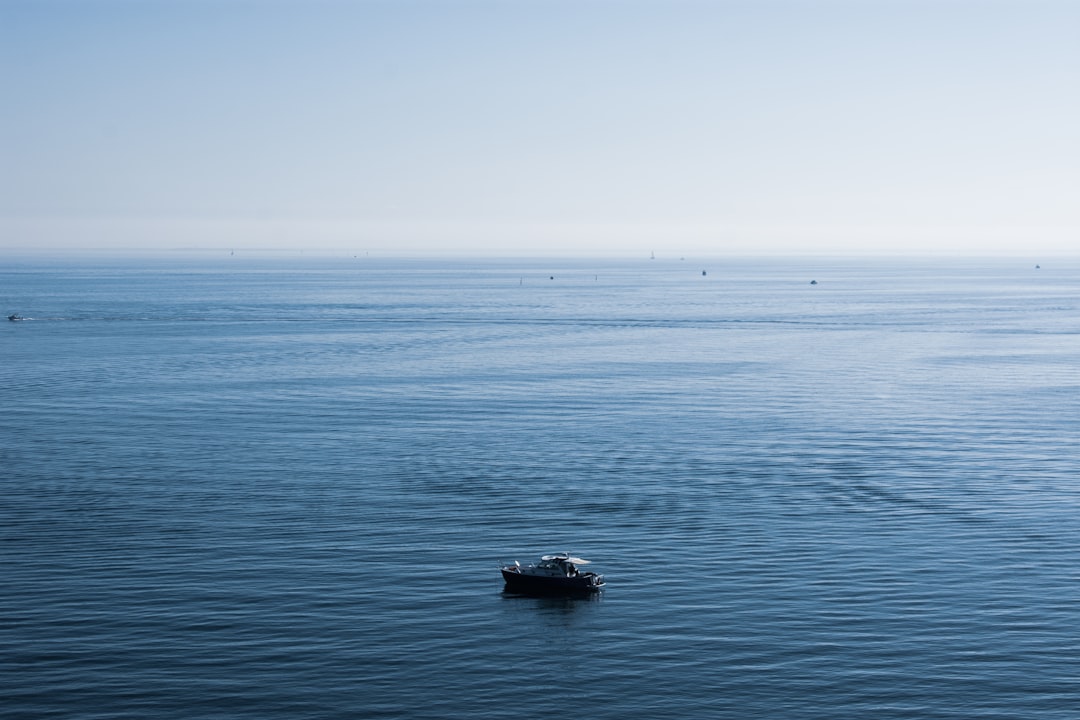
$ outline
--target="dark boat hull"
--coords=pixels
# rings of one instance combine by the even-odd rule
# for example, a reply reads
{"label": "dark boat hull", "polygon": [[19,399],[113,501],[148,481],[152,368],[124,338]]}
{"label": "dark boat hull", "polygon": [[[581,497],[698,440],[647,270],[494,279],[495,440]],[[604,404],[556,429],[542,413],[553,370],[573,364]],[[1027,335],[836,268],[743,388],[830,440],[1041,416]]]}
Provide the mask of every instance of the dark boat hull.
{"label": "dark boat hull", "polygon": [[535,594],[568,593],[582,593],[599,591],[604,585],[602,578],[592,573],[585,574],[573,577],[543,576],[529,575],[513,570],[502,569],[502,574],[506,584],[506,590],[512,592]]}

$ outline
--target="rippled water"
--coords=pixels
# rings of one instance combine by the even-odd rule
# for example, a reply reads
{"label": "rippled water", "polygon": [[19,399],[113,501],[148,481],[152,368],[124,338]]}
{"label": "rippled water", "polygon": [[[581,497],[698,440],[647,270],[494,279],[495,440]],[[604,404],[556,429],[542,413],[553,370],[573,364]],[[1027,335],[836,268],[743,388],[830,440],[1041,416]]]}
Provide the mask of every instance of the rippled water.
{"label": "rippled water", "polygon": [[[487,718],[586,715],[596,718],[1080,718],[1080,263],[950,260],[525,261],[229,260],[56,265],[17,262],[0,269],[1,308],[26,318],[0,326],[0,568],[0,711],[13,717],[153,718]],[[594,600],[504,596],[497,563],[562,549],[590,558],[610,585]]]}

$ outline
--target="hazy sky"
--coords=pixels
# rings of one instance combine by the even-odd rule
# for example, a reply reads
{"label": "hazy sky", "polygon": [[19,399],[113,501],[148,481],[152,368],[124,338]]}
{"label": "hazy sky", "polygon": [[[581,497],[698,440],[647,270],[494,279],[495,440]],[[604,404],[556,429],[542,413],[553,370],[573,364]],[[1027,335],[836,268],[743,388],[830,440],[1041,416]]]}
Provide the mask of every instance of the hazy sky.
{"label": "hazy sky", "polygon": [[878,252],[1069,253],[1080,251],[1080,0],[990,0],[516,1],[0,0],[0,245],[13,249],[120,248],[280,248],[382,253],[431,252],[666,254]]}

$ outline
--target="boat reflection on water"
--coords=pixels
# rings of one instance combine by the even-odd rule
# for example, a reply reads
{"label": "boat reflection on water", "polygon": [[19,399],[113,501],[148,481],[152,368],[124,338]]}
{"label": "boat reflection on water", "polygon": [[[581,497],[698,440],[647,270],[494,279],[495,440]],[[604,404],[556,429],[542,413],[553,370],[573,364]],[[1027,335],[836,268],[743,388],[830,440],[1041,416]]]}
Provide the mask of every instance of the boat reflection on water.
{"label": "boat reflection on water", "polygon": [[590,607],[604,601],[604,592],[563,592],[533,593],[517,592],[504,589],[499,593],[501,600],[514,604],[510,607],[535,612],[539,612],[544,616],[554,617],[565,616],[569,617],[586,607]]}

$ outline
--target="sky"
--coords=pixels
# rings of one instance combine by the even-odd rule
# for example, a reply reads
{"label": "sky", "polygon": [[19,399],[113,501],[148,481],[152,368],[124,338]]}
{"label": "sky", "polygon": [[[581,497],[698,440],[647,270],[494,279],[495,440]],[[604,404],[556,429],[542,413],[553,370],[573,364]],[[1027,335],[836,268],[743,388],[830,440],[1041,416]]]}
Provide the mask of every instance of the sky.
{"label": "sky", "polygon": [[0,246],[15,251],[131,250],[298,251],[385,254],[591,255],[858,254],[1074,255],[1080,250],[1080,3],[1074,0],[355,0],[0,0]]}

